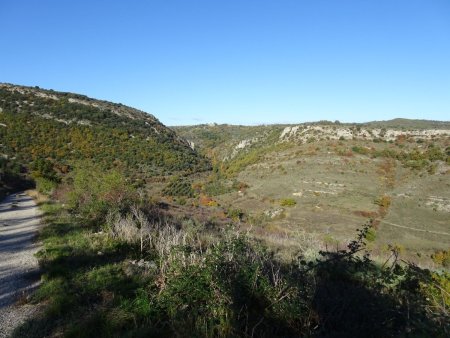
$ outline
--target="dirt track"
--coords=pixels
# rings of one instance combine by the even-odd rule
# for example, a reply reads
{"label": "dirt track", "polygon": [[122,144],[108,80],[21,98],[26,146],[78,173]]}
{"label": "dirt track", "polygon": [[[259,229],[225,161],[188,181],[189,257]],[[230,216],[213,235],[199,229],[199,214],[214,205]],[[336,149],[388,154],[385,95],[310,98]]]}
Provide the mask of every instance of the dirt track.
{"label": "dirt track", "polygon": [[0,203],[0,337],[8,337],[14,328],[19,325],[37,310],[35,306],[31,305],[23,305],[23,301],[27,299],[27,297],[39,284],[39,269],[38,262],[34,255],[38,250],[38,244],[35,240],[40,224],[40,213],[36,204],[29,196],[22,194],[15,194],[8,197]]}

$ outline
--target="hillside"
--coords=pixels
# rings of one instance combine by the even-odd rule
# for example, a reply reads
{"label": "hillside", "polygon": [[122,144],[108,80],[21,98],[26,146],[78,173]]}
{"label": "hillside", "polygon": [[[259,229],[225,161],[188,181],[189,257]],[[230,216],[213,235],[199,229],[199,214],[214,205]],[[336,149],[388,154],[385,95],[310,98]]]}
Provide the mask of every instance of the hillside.
{"label": "hillside", "polygon": [[[20,303],[39,306],[39,310],[14,330],[12,337],[165,337],[180,336],[213,337],[363,337],[392,337],[408,331],[415,335],[446,337],[448,318],[448,270],[450,259],[448,245],[449,179],[449,139],[447,131],[439,129],[399,130],[324,123],[249,127],[211,125],[175,129],[181,137],[151,116],[127,107],[76,95],[8,85],[1,87],[2,178],[29,176],[37,183],[37,191],[32,192],[39,203],[44,225],[38,235],[43,246],[36,255],[42,272],[40,288],[30,294],[18,291]],[[412,259],[416,250],[429,271],[401,259]],[[17,212],[28,208],[16,203],[5,203],[4,208]],[[22,232],[5,238],[9,241],[23,242]],[[2,230],[17,220],[5,219]]]}
{"label": "hillside", "polygon": [[51,162],[56,171],[62,172],[78,161],[91,161],[101,165],[106,169],[115,168],[126,171],[130,176],[143,179],[154,176],[171,174],[178,172],[194,172],[209,169],[208,161],[190,148],[189,144],[151,115],[133,108],[119,104],[93,99],[82,95],[8,84],[0,84],[0,136],[1,144],[0,153],[4,158],[13,159],[26,166],[41,159]]}
{"label": "hillside", "polygon": [[398,131],[385,130],[386,136],[365,137],[366,129],[353,126],[336,127],[321,123],[308,126],[197,126],[183,131],[197,137],[198,148],[212,159],[214,170],[193,175],[176,175],[161,184],[160,196],[152,183],[142,190],[131,186],[119,170],[108,171],[86,165],[75,168],[53,190],[50,199],[41,204],[45,225],[40,235],[44,245],[37,255],[43,273],[41,286],[30,300],[46,309],[15,329],[13,337],[142,337],[146,336],[247,337],[397,337],[408,331],[415,336],[448,337],[449,276],[447,270],[450,265],[448,220],[449,184],[448,135],[423,130],[421,136],[398,134],[394,140],[379,139]]}
{"label": "hillside", "polygon": [[[213,192],[214,202],[229,208],[240,208],[252,225],[257,225],[257,231],[261,237],[283,252],[299,250],[299,243],[306,234],[325,246],[342,247],[351,239],[357,226],[372,218],[375,223],[370,247],[376,255],[383,258],[389,245],[397,245],[409,259],[426,264],[432,264],[430,257],[435,251],[447,250],[450,237],[449,219],[450,205],[450,126],[448,122],[396,119],[391,121],[373,122],[362,124],[345,124],[326,121],[295,125],[237,126],[225,125],[202,125],[173,128],[182,136],[192,143],[196,149],[210,157],[219,175],[213,179],[215,186],[224,187]],[[234,181],[246,188],[234,190],[226,189]]]}
{"label": "hillside", "polygon": [[398,136],[412,137],[416,140],[428,140],[441,135],[445,137],[450,135],[450,122],[444,121],[438,121],[399,119],[384,121],[375,121],[364,123],[345,123],[326,121],[322,121],[307,123],[248,126],[221,124],[207,124],[188,126],[176,126],[172,127],[178,134],[187,140],[193,147],[209,153],[213,150],[221,154],[220,158],[233,157],[242,150],[257,147],[265,146],[288,141],[298,144],[324,139],[330,140],[334,139],[347,140],[353,139],[387,141],[395,141]]}

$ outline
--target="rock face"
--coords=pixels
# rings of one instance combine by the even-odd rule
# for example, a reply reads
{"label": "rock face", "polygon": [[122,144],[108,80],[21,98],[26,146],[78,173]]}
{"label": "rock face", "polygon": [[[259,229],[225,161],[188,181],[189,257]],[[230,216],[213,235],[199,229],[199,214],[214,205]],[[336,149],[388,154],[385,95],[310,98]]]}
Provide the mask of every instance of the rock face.
{"label": "rock face", "polygon": [[358,127],[323,126],[317,125],[299,125],[297,126],[289,126],[284,128],[280,135],[279,140],[283,142],[292,141],[300,141],[307,142],[310,138],[339,139],[374,139],[374,138],[387,141],[395,141],[399,136],[412,137],[416,139],[430,139],[436,136],[450,136],[450,130],[448,129],[403,130],[375,128],[371,129]]}
{"label": "rock face", "polygon": [[392,142],[402,138],[417,140],[429,140],[435,138],[450,137],[450,122],[400,119],[386,121],[377,121],[360,124],[349,124],[333,123],[329,121],[306,123],[291,125],[269,125],[249,126],[227,125],[205,125],[174,127],[178,133],[196,144],[196,149],[209,151],[213,151],[215,157],[224,161],[232,160],[240,155],[251,151],[256,148],[271,147],[291,143],[297,144],[304,143],[310,143],[322,140],[363,140],[380,142],[381,141]]}

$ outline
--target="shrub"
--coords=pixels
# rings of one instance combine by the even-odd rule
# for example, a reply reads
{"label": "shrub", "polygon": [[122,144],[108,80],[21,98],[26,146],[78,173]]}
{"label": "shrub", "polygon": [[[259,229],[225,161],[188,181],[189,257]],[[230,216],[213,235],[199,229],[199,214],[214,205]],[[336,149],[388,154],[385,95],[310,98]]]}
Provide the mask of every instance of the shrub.
{"label": "shrub", "polygon": [[446,156],[445,155],[443,151],[438,147],[430,145],[430,146],[426,152],[425,155],[430,161],[435,161],[439,160],[444,161]]}
{"label": "shrub", "polygon": [[107,172],[101,171],[97,168],[89,168],[74,171],[73,176],[72,191],[68,192],[67,201],[69,208],[83,216],[88,220],[93,222],[102,220],[111,209],[126,209],[137,198],[136,193],[132,190],[124,177],[118,171],[111,171]]}
{"label": "shrub", "polygon": [[58,180],[56,172],[54,168],[54,164],[50,161],[46,159],[42,158],[39,158],[33,162],[32,167],[32,176],[36,178],[40,177],[48,180],[57,182]]}
{"label": "shrub", "polygon": [[163,190],[163,194],[169,196],[190,197],[194,197],[195,193],[192,187],[192,185],[190,181],[183,177],[179,177],[175,176],[171,181]]}
{"label": "shrub", "polygon": [[226,186],[223,181],[215,179],[204,186],[204,191],[207,195],[212,196],[216,196],[224,194],[233,191],[232,187]]}
{"label": "shrub", "polygon": [[215,207],[219,205],[217,202],[210,197],[205,195],[201,195],[203,196],[200,196],[199,203],[200,205],[205,206]]}
{"label": "shrub", "polygon": [[440,250],[442,251],[437,251],[433,254],[431,256],[432,260],[437,264],[441,266],[449,268],[450,266],[450,251]]}
{"label": "shrub", "polygon": [[280,205],[282,206],[286,206],[291,207],[296,205],[297,203],[294,199],[290,198],[285,198],[280,201]]}
{"label": "shrub", "polygon": [[367,232],[366,237],[367,241],[371,242],[375,241],[376,237],[376,230],[374,228],[370,228]]}
{"label": "shrub", "polygon": [[376,199],[374,203],[385,209],[389,208],[389,207],[391,204],[391,197],[387,195],[384,195]]}
{"label": "shrub", "polygon": [[235,190],[242,191],[248,188],[249,187],[247,183],[235,180],[233,180],[232,188]]}
{"label": "shrub", "polygon": [[365,155],[369,153],[369,149],[368,149],[364,147],[358,146],[351,147],[353,152]]}
{"label": "shrub", "polygon": [[43,177],[36,177],[35,180],[36,185],[36,189],[41,193],[47,195],[51,195],[56,188],[58,184],[54,181]]}
{"label": "shrub", "polygon": [[226,213],[227,213],[227,216],[235,221],[241,221],[244,215],[244,211],[243,213],[242,209],[236,208],[238,209],[230,208],[229,208]]}

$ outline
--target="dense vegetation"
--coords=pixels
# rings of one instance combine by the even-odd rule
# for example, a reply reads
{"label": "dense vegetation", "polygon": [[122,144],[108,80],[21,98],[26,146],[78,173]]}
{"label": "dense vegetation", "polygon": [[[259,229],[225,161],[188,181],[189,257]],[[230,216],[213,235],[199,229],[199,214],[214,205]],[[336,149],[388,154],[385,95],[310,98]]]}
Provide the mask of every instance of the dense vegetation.
{"label": "dense vegetation", "polygon": [[41,235],[45,247],[39,252],[39,259],[44,271],[43,284],[31,301],[47,303],[44,314],[29,321],[15,332],[16,337],[38,337],[63,332],[66,337],[105,337],[182,336],[186,335],[202,337],[258,336],[262,337],[293,336],[345,337],[352,336],[381,337],[413,335],[443,337],[448,334],[448,316],[446,309],[450,304],[448,275],[429,272],[407,263],[401,263],[395,247],[389,260],[381,266],[373,262],[365,250],[365,242],[372,225],[366,224],[346,250],[322,252],[318,261],[307,261],[302,257],[293,257],[291,262],[279,262],[268,249],[231,224],[229,229],[219,229],[184,218],[174,218],[149,202],[147,197],[128,187],[123,177],[117,172],[104,173],[92,166],[88,176],[86,170],[74,170],[72,178],[62,183],[55,193],[66,206],[49,202],[42,206],[47,224]]}
{"label": "dense vegetation", "polygon": [[28,167],[31,163],[42,158],[50,160],[58,171],[66,172],[75,161],[89,160],[101,164],[105,169],[114,168],[129,172],[131,176],[142,178],[158,175],[164,175],[179,171],[192,172],[209,169],[208,161],[200,156],[194,151],[172,131],[164,126],[152,116],[122,105],[93,100],[82,96],[68,93],[60,93],[25,87],[9,86],[3,85],[0,89],[0,125],[1,153],[5,156],[14,157]]}
{"label": "dense vegetation", "polygon": [[18,161],[5,158],[0,158],[0,198],[3,198],[7,193],[18,190],[33,187],[33,182],[28,178],[26,174],[26,169]]}

